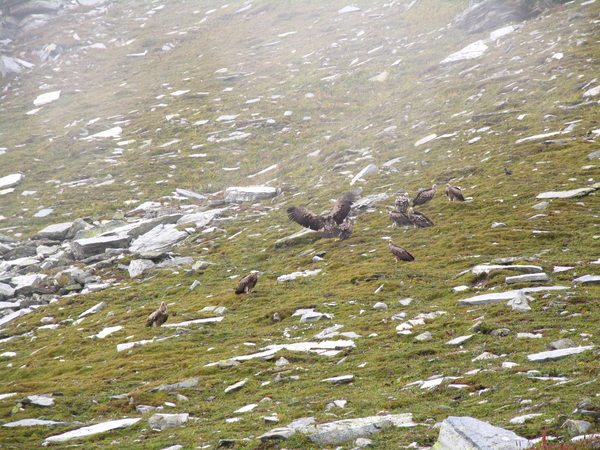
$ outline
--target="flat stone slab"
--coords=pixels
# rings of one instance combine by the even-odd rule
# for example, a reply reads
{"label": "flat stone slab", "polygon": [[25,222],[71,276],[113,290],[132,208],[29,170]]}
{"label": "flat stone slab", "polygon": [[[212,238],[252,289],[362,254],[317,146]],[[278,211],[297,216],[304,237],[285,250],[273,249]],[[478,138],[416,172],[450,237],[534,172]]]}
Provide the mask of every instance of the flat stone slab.
{"label": "flat stone slab", "polygon": [[536,199],[565,199],[582,197],[588,195],[596,190],[595,188],[580,188],[576,189],[567,191],[553,191],[541,193],[536,196]]}
{"label": "flat stone slab", "polygon": [[16,186],[22,182],[25,177],[24,175],[20,174],[11,174],[0,178],[0,190],[10,188]]}
{"label": "flat stone slab", "polygon": [[97,237],[81,239],[72,241],[70,245],[72,253],[76,260],[81,260],[91,256],[103,253],[109,248],[127,248],[131,239],[127,236],[105,236],[103,237]]}
{"label": "flat stone slab", "polygon": [[343,375],[345,376],[341,376],[333,377],[321,380],[321,382],[324,382],[336,385],[349,383],[355,380],[353,375]]}
{"label": "flat stone slab", "polygon": [[156,414],[149,418],[148,421],[151,428],[156,429],[163,430],[171,428],[180,426],[187,422],[189,418],[189,413],[182,413],[180,414]]}
{"label": "flat stone slab", "polygon": [[583,284],[600,284],[600,276],[596,275],[589,275],[589,274],[577,278],[571,281],[573,282],[570,282],[574,285]]}
{"label": "flat stone slab", "polygon": [[69,440],[84,437],[111,430],[121,428],[125,428],[134,424],[141,420],[141,418],[134,418],[132,419],[124,419],[106,422],[73,430],[59,435],[51,436],[45,439],[45,442],[65,442]]}
{"label": "flat stone slab", "polygon": [[290,274],[282,275],[277,278],[277,281],[282,282],[287,282],[292,281],[299,277],[303,277],[312,276],[318,274],[323,269],[317,269],[313,270],[306,270],[302,272],[294,272]]}
{"label": "flat stone slab", "polygon": [[183,216],[177,221],[177,225],[184,225],[193,223],[197,228],[201,228],[206,226],[214,219],[220,217],[227,208],[222,208],[218,209],[214,209],[201,212],[197,213],[187,214]]}
{"label": "flat stone slab", "polygon": [[508,284],[524,283],[531,282],[551,282],[550,278],[547,274],[543,273],[536,273],[534,274],[526,274],[522,275],[512,276],[505,277],[505,282]]}
{"label": "flat stone slab", "polygon": [[146,253],[170,247],[187,238],[189,234],[185,231],[180,231],[171,224],[162,224],[157,226],[150,231],[142,235],[133,241],[129,250],[133,253]]}
{"label": "flat stone slab", "polygon": [[45,228],[41,230],[32,237],[32,239],[46,239],[57,240],[61,241],[65,239],[67,233],[71,228],[74,222],[65,222],[67,223],[62,223],[50,225]]}
{"label": "flat stone slab", "polygon": [[543,272],[542,267],[534,265],[504,265],[500,264],[496,265],[486,264],[481,264],[483,265],[478,265],[469,270],[473,275],[478,275],[482,273],[490,273],[494,271],[507,270],[515,271],[525,273],[536,273]]}
{"label": "flat stone slab", "polygon": [[438,439],[431,450],[523,450],[531,447],[532,443],[525,438],[519,436],[513,432],[470,417],[460,417],[450,416],[442,422]]}
{"label": "flat stone slab", "polygon": [[464,299],[458,300],[458,305],[463,306],[467,306],[482,305],[502,302],[513,299],[517,296],[519,291],[526,293],[538,292],[543,291],[566,290],[571,288],[567,286],[542,286],[538,287],[533,287],[496,293],[483,294]]}
{"label": "flat stone slab", "polygon": [[466,336],[461,336],[453,339],[445,343],[448,345],[458,346],[463,344],[470,340],[473,336],[474,335],[464,335]]}
{"label": "flat stone slab", "polygon": [[589,346],[582,346],[563,349],[554,350],[542,352],[526,356],[530,362],[544,362],[551,361],[563,358],[567,356],[584,352],[593,348],[593,345]]}
{"label": "flat stone slab", "polygon": [[81,425],[84,423],[78,422],[62,422],[50,420],[34,419],[23,419],[18,421],[6,423],[1,426],[6,427],[29,426],[47,426],[52,428],[62,426],[68,426]]}
{"label": "flat stone slab", "polygon": [[198,319],[187,321],[176,323],[166,323],[161,326],[163,327],[184,327],[192,325],[207,323],[218,322],[222,321],[225,318],[222,316],[218,317],[213,317],[201,319]]}
{"label": "flat stone slab", "polygon": [[225,190],[225,201],[229,203],[251,202],[264,200],[272,198],[278,195],[278,191],[276,188],[265,186],[250,186],[246,187],[230,187]]}
{"label": "flat stone slab", "polygon": [[149,390],[150,393],[155,393],[161,391],[167,392],[172,391],[179,389],[183,389],[195,387],[199,384],[199,378],[194,378],[173,384],[164,384],[157,387]]}

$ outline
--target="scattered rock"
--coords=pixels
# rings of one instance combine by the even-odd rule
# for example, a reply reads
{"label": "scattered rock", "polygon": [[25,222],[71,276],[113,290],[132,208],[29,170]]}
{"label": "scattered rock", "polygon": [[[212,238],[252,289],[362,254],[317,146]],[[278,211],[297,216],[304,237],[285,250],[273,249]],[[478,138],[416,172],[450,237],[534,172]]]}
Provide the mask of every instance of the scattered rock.
{"label": "scattered rock", "polygon": [[229,203],[251,202],[255,202],[272,198],[277,196],[279,193],[278,189],[266,186],[250,186],[246,187],[230,187],[225,190],[225,201]]}
{"label": "scattered rock", "polygon": [[433,447],[437,450],[475,449],[480,450],[494,449],[511,450],[520,450],[529,448],[533,445],[525,438],[518,436],[514,432],[500,428],[474,418],[450,416],[442,422],[437,442]]}
{"label": "scattered rock", "polygon": [[55,442],[65,442],[69,440],[88,436],[116,429],[128,427],[136,423],[142,419],[140,418],[135,418],[131,419],[123,419],[101,423],[94,425],[81,428],[58,435],[47,437],[44,442],[46,443]]}
{"label": "scattered rock", "polygon": [[152,429],[157,429],[161,431],[171,428],[180,426],[187,422],[189,418],[189,414],[185,413],[179,414],[156,414],[152,416],[148,419],[149,424]]}
{"label": "scattered rock", "polygon": [[568,348],[556,350],[548,351],[532,354],[527,356],[528,360],[532,362],[544,362],[551,361],[559,359],[575,354],[581,353],[588,350],[592,350],[593,346],[580,346],[578,347]]}

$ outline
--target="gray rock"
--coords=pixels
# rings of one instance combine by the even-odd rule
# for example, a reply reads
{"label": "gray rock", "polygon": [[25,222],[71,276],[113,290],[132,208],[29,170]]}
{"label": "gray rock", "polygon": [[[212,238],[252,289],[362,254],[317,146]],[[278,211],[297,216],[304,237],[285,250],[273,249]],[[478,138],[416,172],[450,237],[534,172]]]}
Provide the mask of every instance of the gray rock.
{"label": "gray rock", "polygon": [[40,284],[42,280],[41,276],[37,274],[30,275],[25,275],[13,277],[10,281],[11,284],[14,288],[14,296],[25,295],[29,295],[33,292],[33,288]]}
{"label": "gray rock", "polygon": [[525,273],[538,273],[543,272],[542,267],[534,265],[506,265],[500,264],[496,265],[490,264],[482,264],[473,267],[470,271],[473,275],[478,275],[482,273],[491,273],[495,271],[507,270]]}
{"label": "gray rock", "polygon": [[242,380],[227,387],[224,392],[227,393],[236,392],[234,391],[240,390],[243,386],[244,388],[245,384],[249,381],[249,378],[245,378],[247,379]]}
{"label": "gray rock", "polygon": [[62,0],[29,0],[31,1],[20,2],[10,7],[10,14],[21,19],[26,16],[33,14],[39,14],[55,12],[61,8],[62,4]]}
{"label": "gray rock", "polygon": [[61,241],[65,239],[68,232],[71,228],[74,222],[67,222],[65,223],[54,224],[45,228],[34,235],[31,239],[45,239],[56,240]]}
{"label": "gray rock", "polygon": [[272,430],[258,437],[261,441],[265,441],[279,439],[287,439],[291,437],[296,433],[295,429],[287,427],[280,427]]}
{"label": "gray rock", "polygon": [[465,336],[461,336],[453,339],[447,342],[446,341],[446,345],[459,346],[465,343],[470,340],[473,336],[474,335],[467,335]]}
{"label": "gray rock", "polygon": [[574,285],[584,284],[582,285],[589,284],[595,285],[596,284],[600,284],[600,276],[596,275],[588,275],[590,274],[576,278],[570,282]]}
{"label": "gray rock", "polygon": [[77,260],[82,260],[90,256],[99,254],[105,252],[106,249],[111,248],[127,248],[131,239],[127,236],[106,236],[104,237],[98,237],[83,239],[79,239],[71,242],[70,247],[74,257]]}
{"label": "gray rock", "polygon": [[556,198],[561,199],[566,199],[582,197],[588,195],[597,189],[591,187],[589,188],[582,188],[566,191],[553,191],[541,193],[536,196],[537,199],[552,199]]}
{"label": "gray rock", "polygon": [[179,188],[176,188],[176,193],[183,196],[199,199],[206,199],[207,197],[201,194],[199,194],[194,192]]}
{"label": "gray rock", "polygon": [[33,419],[23,419],[18,421],[6,423],[1,426],[7,427],[28,426],[47,426],[51,428],[62,426],[79,426],[83,424],[82,422],[60,422],[51,420]]}
{"label": "gray rock", "polygon": [[526,283],[535,282],[550,282],[551,280],[547,274],[543,273],[536,273],[534,274],[528,274],[513,276],[509,276],[505,278],[505,282],[508,284]]}
{"label": "gray rock", "polygon": [[309,434],[307,437],[312,441],[320,445],[335,445],[354,440],[361,437],[379,433],[381,430],[392,426],[392,421],[383,420],[375,423],[352,427],[348,427],[341,429],[334,429],[313,434]]}
{"label": "gray rock", "polygon": [[433,338],[433,334],[431,332],[427,331],[427,332],[422,333],[415,337],[414,340],[416,342],[423,342],[429,340],[430,340]]}
{"label": "gray rock", "polygon": [[131,243],[130,251],[133,253],[139,253],[150,252],[170,247],[187,238],[189,234],[185,231],[180,231],[171,224],[162,224],[157,226],[150,231],[140,236]]}
{"label": "gray rock", "polygon": [[600,158],[600,150],[593,152],[589,154],[587,156],[589,160],[594,160],[592,159]]}
{"label": "gray rock", "polygon": [[178,383],[172,384],[164,384],[157,387],[149,390],[150,393],[155,393],[161,391],[167,392],[172,391],[179,389],[183,389],[195,387],[199,385],[199,379],[195,378],[187,380]]}
{"label": "gray rock", "polygon": [[575,347],[563,349],[548,351],[532,354],[527,356],[528,360],[532,362],[544,362],[551,361],[559,359],[575,354],[581,353],[588,350],[592,350],[593,346],[582,346],[578,347]]}
{"label": "gray rock", "polygon": [[206,269],[212,265],[214,265],[214,263],[203,261],[196,261],[192,266],[192,270],[197,271],[205,270]]}
{"label": "gray rock", "polygon": [[137,405],[136,407],[136,411],[141,414],[145,414],[152,411],[156,410],[156,407],[147,405]]}
{"label": "gray rock", "polygon": [[474,418],[449,416],[442,423],[437,441],[433,448],[436,450],[519,450],[530,448],[533,445],[527,439],[519,436],[511,431],[500,428]]}
{"label": "gray rock", "polygon": [[368,166],[364,168],[350,181],[350,186],[354,185],[357,181],[362,180],[362,177],[368,174],[372,173],[376,173],[379,171],[378,167],[373,164],[369,164]]}
{"label": "gray rock", "polygon": [[324,382],[336,385],[349,383],[355,380],[353,375],[343,375],[345,376],[341,376],[333,377],[321,380],[321,382]]}
{"label": "gray rock", "polygon": [[142,419],[140,418],[135,418],[131,419],[123,419],[106,422],[84,427],[58,435],[47,437],[42,445],[52,442],[65,442],[69,440],[88,436],[116,429],[128,427],[136,423]]}
{"label": "gray rock", "polygon": [[205,211],[198,213],[187,214],[182,217],[177,221],[177,225],[181,225],[194,224],[197,228],[201,228],[207,226],[214,219],[221,216],[228,208],[222,208],[220,209],[214,209]]}
{"label": "gray rock", "polygon": [[[520,290],[512,290],[510,291],[495,293],[483,294],[464,299],[458,300],[458,305],[465,306],[482,305],[496,303],[513,299]],[[541,287],[534,287],[521,289],[524,293],[559,290],[565,290],[570,288],[566,286],[545,286]]]}
{"label": "gray rock", "polygon": [[[119,226],[103,232],[99,236],[123,235],[127,235],[134,239],[149,232],[160,225],[176,224],[183,216],[183,214],[165,214],[158,217],[143,220],[128,224]],[[122,221],[114,221],[114,224],[120,223]]]}
{"label": "gray rock", "polygon": [[187,265],[191,265],[195,262],[193,257],[173,257],[156,264],[155,268],[158,269],[174,267]]}
{"label": "gray rock", "polygon": [[152,268],[156,265],[150,260],[144,259],[134,260],[130,261],[128,268],[129,277],[134,278],[141,275],[147,270]]}
{"label": "gray rock", "polygon": [[570,339],[566,338],[567,339],[563,339],[556,341],[552,342],[545,347],[549,350],[555,350],[571,348],[576,347],[576,346],[575,342]]}
{"label": "gray rock", "polygon": [[225,190],[225,201],[228,203],[255,202],[272,198],[278,195],[279,193],[278,189],[266,186],[249,186],[247,187],[230,187]]}
{"label": "gray rock", "polygon": [[4,298],[5,299],[14,297],[15,289],[8,284],[2,283],[0,283],[0,298]]}
{"label": "gray rock", "polygon": [[532,206],[533,209],[541,210],[545,210],[549,208],[550,207],[550,203],[545,201]]}
{"label": "gray rock", "polygon": [[521,291],[517,291],[517,294],[511,299],[507,302],[507,306],[511,307],[513,311],[530,311],[531,309],[528,303],[528,297]]}
{"label": "gray rock", "polygon": [[148,419],[149,424],[152,429],[157,429],[161,431],[171,428],[180,426],[187,422],[189,418],[189,413],[182,413],[180,414],[156,414]]}
{"label": "gray rock", "polygon": [[0,178],[0,190],[1,190],[13,187],[18,185],[22,182],[25,177],[24,175],[20,174],[11,174]]}
{"label": "gray rock", "polygon": [[388,307],[386,303],[382,302],[378,302],[373,305],[373,309],[377,309],[375,310],[382,309],[387,309]]}
{"label": "gray rock", "polygon": [[52,406],[54,403],[54,398],[46,396],[38,395],[31,395],[20,401],[20,403],[27,404],[29,404],[39,406]]}
{"label": "gray rock", "polygon": [[100,302],[91,308],[83,312],[79,315],[79,318],[83,318],[97,313],[102,311],[107,307],[106,303],[102,302]]}
{"label": "gray rock", "polygon": [[581,420],[576,420],[568,419],[563,423],[562,428],[566,428],[570,435],[581,435],[586,434],[593,428],[593,424],[587,421]]}

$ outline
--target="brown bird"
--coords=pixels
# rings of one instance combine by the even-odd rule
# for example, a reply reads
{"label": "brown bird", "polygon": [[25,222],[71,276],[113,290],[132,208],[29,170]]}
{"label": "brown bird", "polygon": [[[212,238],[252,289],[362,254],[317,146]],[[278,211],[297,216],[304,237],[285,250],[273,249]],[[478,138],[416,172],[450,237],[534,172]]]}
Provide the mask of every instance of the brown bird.
{"label": "brown bird", "polygon": [[405,213],[409,207],[410,205],[410,200],[409,195],[405,193],[395,198],[395,204],[397,212],[401,213]]}
{"label": "brown bird", "polygon": [[434,223],[430,220],[423,214],[414,210],[413,208],[409,208],[408,214],[408,218],[415,228],[420,228],[433,227]]}
{"label": "brown bird", "polygon": [[449,184],[446,184],[446,189],[445,191],[449,201],[463,201],[464,203],[465,199],[463,195],[460,188]]}
{"label": "brown bird", "polygon": [[348,239],[351,235],[353,230],[353,226],[349,219],[346,218],[344,222],[343,223],[339,225],[339,240],[342,241]]}
{"label": "brown bird", "polygon": [[159,308],[148,316],[146,324],[146,327],[159,327],[166,322],[169,316],[167,312],[167,306],[165,302],[161,302],[161,304]]}
{"label": "brown bird", "polygon": [[344,219],[347,217],[356,198],[352,191],[345,194],[337,200],[331,212],[326,216],[322,216],[318,215],[304,207],[291,207],[287,209],[288,218],[305,227],[316,231],[321,230],[325,230],[322,237],[329,238],[337,237],[340,233],[336,226],[343,223]]}
{"label": "brown bird", "polygon": [[437,185],[435,184],[431,187],[433,188],[421,190],[413,200],[413,206],[416,206],[423,205],[431,201],[437,191]]}
{"label": "brown bird", "polygon": [[398,226],[411,225],[412,223],[410,220],[404,213],[395,211],[388,211],[388,214],[392,222],[392,227]]}
{"label": "brown bird", "polygon": [[252,271],[251,273],[243,277],[239,282],[235,291],[235,294],[250,293],[256,284],[258,279],[258,271]]}
{"label": "brown bird", "polygon": [[389,240],[388,246],[395,258],[396,263],[400,261],[400,260],[405,261],[414,261],[415,258],[404,248],[397,245],[393,244],[392,240]]}

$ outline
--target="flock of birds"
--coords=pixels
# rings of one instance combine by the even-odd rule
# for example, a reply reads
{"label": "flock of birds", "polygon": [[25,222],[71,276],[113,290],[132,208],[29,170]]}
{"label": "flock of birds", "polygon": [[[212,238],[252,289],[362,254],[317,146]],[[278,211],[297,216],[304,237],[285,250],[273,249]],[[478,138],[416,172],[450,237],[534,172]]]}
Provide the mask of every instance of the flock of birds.
{"label": "flock of birds", "polygon": [[[338,238],[342,240],[348,239],[352,233],[352,224],[348,218],[353,204],[356,200],[356,195],[350,191],[338,199],[330,213],[325,216],[318,215],[307,208],[292,206],[286,210],[289,219],[309,229],[316,231],[322,231],[322,238]],[[432,188],[421,190],[412,201],[412,208],[409,196],[405,193],[395,198],[395,210],[389,210],[388,214],[392,222],[392,226],[408,226],[412,225],[416,228],[434,227],[434,223],[423,214],[414,210],[414,207],[424,205],[430,202],[438,191],[435,183]],[[235,290],[235,294],[246,294],[251,293],[257,282],[259,274],[258,270],[252,272],[240,279]],[[148,316],[146,327],[160,327],[168,319],[167,306],[163,301],[160,307]],[[388,246],[396,262],[403,261],[414,261],[414,257],[404,248],[393,243],[391,238],[388,242]],[[460,188],[446,183],[445,193],[450,201],[465,201]]]}

